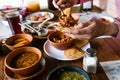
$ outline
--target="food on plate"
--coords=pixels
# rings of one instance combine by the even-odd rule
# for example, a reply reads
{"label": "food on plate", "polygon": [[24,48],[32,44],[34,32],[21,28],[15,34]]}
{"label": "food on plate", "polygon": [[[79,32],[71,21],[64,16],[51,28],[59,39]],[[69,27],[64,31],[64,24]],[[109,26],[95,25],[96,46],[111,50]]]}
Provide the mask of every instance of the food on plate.
{"label": "food on plate", "polygon": [[65,58],[70,58],[71,59],[83,57],[85,53],[81,48],[83,46],[87,44],[88,42],[88,40],[74,40],[74,45],[72,47],[65,50],[64,53]]}
{"label": "food on plate", "polygon": [[13,65],[11,66],[18,68],[22,68],[27,67],[37,62],[35,61],[38,61],[38,57],[39,59],[38,55],[32,52],[25,52],[27,53],[23,53],[15,57],[16,58],[12,60],[15,60],[11,62],[13,62]]}
{"label": "food on plate", "polygon": [[86,80],[86,78],[84,77],[85,76],[75,71],[65,71],[61,70],[61,72],[59,72],[58,76],[52,79],[54,80],[58,79],[59,80]]}
{"label": "food on plate", "polygon": [[42,22],[44,20],[48,18],[50,18],[50,13],[49,15],[47,11],[45,14],[39,14],[41,13],[33,15],[30,16],[30,20],[34,21],[38,21]]}
{"label": "food on plate", "polygon": [[60,36],[53,37],[52,41],[56,43],[63,43],[71,41],[72,38],[68,36],[61,34],[58,35]]}
{"label": "food on plate", "polygon": [[87,40],[74,40],[74,45],[76,48],[80,48],[85,45],[90,41]]}
{"label": "food on plate", "polygon": [[72,15],[68,16],[60,16],[59,19],[60,23],[58,27],[58,30],[63,32],[67,29],[74,29],[74,26],[77,25],[77,20],[75,20],[72,16]]}
{"label": "food on plate", "polygon": [[16,47],[24,46],[25,44],[29,43],[29,40],[24,38],[20,39],[22,38],[18,39],[14,40],[16,41],[11,42],[11,44],[9,45]]}
{"label": "food on plate", "polygon": [[110,21],[104,18],[98,18],[99,21],[106,23],[110,23]]}
{"label": "food on plate", "polygon": [[66,49],[64,52],[65,59],[66,58],[70,58],[71,59],[83,57],[85,53],[82,49],[79,49],[75,47],[73,47]]}

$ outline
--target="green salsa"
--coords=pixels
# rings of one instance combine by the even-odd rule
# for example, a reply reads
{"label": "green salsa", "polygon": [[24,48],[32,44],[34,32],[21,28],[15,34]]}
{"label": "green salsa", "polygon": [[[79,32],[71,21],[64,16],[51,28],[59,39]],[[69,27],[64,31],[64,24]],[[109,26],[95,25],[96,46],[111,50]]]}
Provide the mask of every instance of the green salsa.
{"label": "green salsa", "polygon": [[62,71],[64,72],[59,72],[61,73],[57,76],[60,76],[54,79],[55,80],[86,80],[86,78],[84,77],[85,76],[77,72],[73,71]]}

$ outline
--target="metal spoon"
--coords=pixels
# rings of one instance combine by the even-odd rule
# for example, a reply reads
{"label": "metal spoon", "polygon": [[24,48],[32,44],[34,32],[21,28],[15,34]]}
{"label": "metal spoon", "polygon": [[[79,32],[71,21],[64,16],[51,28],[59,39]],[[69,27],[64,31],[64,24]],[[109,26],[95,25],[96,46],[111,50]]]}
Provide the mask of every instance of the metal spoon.
{"label": "metal spoon", "polygon": [[37,30],[35,29],[31,26],[25,23],[23,24],[19,23],[19,25],[23,26],[31,31],[33,30],[34,31],[40,36],[42,34]]}
{"label": "metal spoon", "polygon": [[45,23],[52,18],[48,18],[46,19],[42,22],[42,23],[38,25],[38,29],[40,30]]}

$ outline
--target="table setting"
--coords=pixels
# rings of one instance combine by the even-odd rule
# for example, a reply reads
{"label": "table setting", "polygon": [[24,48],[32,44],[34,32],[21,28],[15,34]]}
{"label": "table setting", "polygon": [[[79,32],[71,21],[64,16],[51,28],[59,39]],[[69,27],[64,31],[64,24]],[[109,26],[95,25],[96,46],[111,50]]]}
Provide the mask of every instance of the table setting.
{"label": "table setting", "polygon": [[[26,36],[28,40],[29,39],[31,38],[30,43],[29,45],[19,46],[19,48],[14,49],[14,50],[8,47],[11,51],[9,53],[5,54],[3,58],[0,55],[0,60],[4,60],[8,59],[6,57],[7,55],[12,53],[17,50],[18,51],[23,48],[34,47],[38,49],[41,53],[41,59],[39,63],[39,65],[35,71],[31,72],[31,74],[27,76],[20,75],[16,75],[16,73],[11,71],[6,65],[2,65],[1,68],[2,66],[1,70],[4,66],[4,70],[2,71],[5,75],[2,77],[0,73],[0,78],[3,78],[5,79],[3,80],[20,80],[18,79],[29,80],[33,79],[40,80],[54,80],[53,77],[53,73],[56,73],[53,71],[59,70],[61,71],[56,71],[60,73],[61,73],[67,70],[68,72],[70,71],[74,71],[80,74],[86,78],[82,80],[102,80],[100,79],[107,80],[116,80],[114,79],[110,79],[108,76],[109,75],[104,67],[106,63],[102,63],[102,61],[106,61],[120,59],[120,56],[116,57],[118,54],[119,49],[117,48],[115,49],[112,47],[117,45],[119,48],[120,46],[119,42],[115,39],[111,37],[108,38],[108,36],[101,36],[93,40],[87,41],[89,40],[77,41],[72,44],[72,45],[65,49],[60,49],[53,45],[50,41],[50,40],[54,42],[58,40],[58,44],[65,43],[67,42],[59,42],[60,40],[62,41],[61,37],[58,37],[62,35],[57,35],[58,34],[54,32],[60,31],[62,32],[67,27],[63,28],[59,27],[64,24],[60,24],[60,22],[59,17],[62,15],[55,15],[53,11],[38,11],[40,12],[35,12],[30,14],[25,17],[22,17],[25,19],[18,23],[21,26],[23,34],[25,35],[26,34],[30,35],[31,37]],[[97,54],[98,60],[101,62],[98,62],[97,72],[95,74],[91,73],[87,73],[83,68],[83,58],[88,48],[94,48],[97,50]],[[114,21],[114,18],[110,17],[112,16],[102,14],[97,12],[91,12],[90,14],[86,16],[85,13],[71,13],[72,17],[75,15],[75,17],[77,16],[75,23],[77,20],[77,24],[94,17],[101,18],[104,22],[104,18],[106,22],[108,20],[110,23]],[[8,23],[6,24],[2,24],[4,25],[3,30],[5,27],[6,32],[9,32],[3,35],[4,31],[1,30],[0,35],[1,38],[3,38],[3,42],[1,43],[5,44],[7,43],[6,41],[10,38],[17,35],[12,33]],[[110,53],[111,51],[111,55],[114,55],[113,58],[106,58],[107,53]],[[24,37],[18,37],[12,40],[13,43],[14,41],[15,40],[21,40],[21,38],[24,39]],[[66,53],[66,54],[71,53],[70,57],[65,57],[65,52],[67,52],[68,49],[68,53]],[[26,49],[25,51],[26,53],[32,51],[32,48],[30,48],[31,49],[30,51]],[[77,57],[72,53],[81,54],[80,56],[78,55]],[[68,44],[62,44],[63,47],[67,45]],[[115,44],[110,43],[114,40]],[[58,20],[55,20],[55,17],[57,16]],[[71,59],[71,55],[73,55],[76,57],[72,57]],[[53,33],[57,36],[54,36],[52,35]],[[3,21],[1,22],[6,23],[6,21]],[[66,36],[64,36],[64,39],[66,39]],[[61,13],[59,10],[58,13]],[[15,42],[14,46],[16,44]],[[5,51],[4,49],[3,53]],[[12,68],[17,68],[15,67],[14,67]],[[57,75],[62,75],[60,74],[59,74]],[[52,77],[52,78],[50,77],[51,75]]]}

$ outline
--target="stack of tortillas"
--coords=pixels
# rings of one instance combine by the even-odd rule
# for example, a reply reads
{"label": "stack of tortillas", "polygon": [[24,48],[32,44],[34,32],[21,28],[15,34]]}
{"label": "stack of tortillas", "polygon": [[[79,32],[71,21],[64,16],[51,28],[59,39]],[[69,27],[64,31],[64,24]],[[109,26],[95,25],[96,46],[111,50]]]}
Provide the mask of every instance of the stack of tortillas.
{"label": "stack of tortillas", "polygon": [[87,44],[88,42],[88,40],[79,40],[81,41],[76,40],[73,46],[65,50],[64,53],[65,58],[73,59],[76,58],[80,58],[84,56],[85,54],[85,52],[80,48],[83,46]]}

